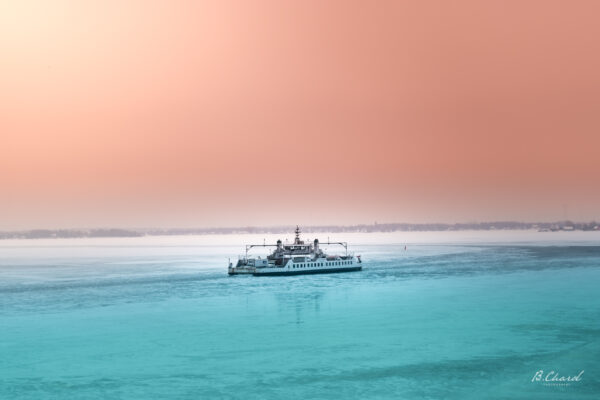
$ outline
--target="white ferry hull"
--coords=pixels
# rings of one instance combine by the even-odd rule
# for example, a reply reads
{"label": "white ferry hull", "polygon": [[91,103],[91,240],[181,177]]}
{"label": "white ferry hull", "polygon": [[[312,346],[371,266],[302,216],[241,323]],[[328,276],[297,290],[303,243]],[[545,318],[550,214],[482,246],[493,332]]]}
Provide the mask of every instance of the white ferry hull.
{"label": "white ferry hull", "polygon": [[257,268],[253,267],[229,267],[228,270],[228,274],[231,275],[249,274],[253,274]]}
{"label": "white ferry hull", "polygon": [[297,269],[277,268],[280,270],[278,271],[272,268],[261,272],[261,269],[257,269],[251,274],[254,276],[277,276],[296,275],[315,274],[332,273],[351,272],[358,271],[362,270],[362,266],[350,266],[348,267],[336,267],[317,269],[309,269],[311,268],[303,269]]}

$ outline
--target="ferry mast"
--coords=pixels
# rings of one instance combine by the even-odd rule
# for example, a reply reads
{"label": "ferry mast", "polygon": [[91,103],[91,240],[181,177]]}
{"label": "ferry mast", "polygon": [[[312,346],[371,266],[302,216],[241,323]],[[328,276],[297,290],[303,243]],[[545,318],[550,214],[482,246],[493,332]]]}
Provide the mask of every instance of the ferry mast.
{"label": "ferry mast", "polygon": [[297,226],[295,230],[295,239],[294,244],[303,244],[303,241],[300,240],[300,235],[301,231],[298,225]]}

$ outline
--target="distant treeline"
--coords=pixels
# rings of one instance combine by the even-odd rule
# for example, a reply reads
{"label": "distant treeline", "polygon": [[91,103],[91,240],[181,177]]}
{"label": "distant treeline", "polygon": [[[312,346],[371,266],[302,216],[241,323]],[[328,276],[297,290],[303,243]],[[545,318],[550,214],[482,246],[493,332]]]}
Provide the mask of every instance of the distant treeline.
{"label": "distant treeline", "polygon": [[17,239],[21,238],[26,239],[62,238],[83,238],[88,237],[92,238],[97,237],[137,237],[146,235],[143,232],[134,230],[116,229],[92,229],[88,230],[70,229],[49,230],[47,229],[36,229],[32,230],[7,232],[0,232],[0,239]]}
{"label": "distant treeline", "polygon": [[[599,224],[594,221],[586,223],[567,221],[562,221],[550,223],[534,223],[510,221],[501,221],[499,222],[464,223],[449,224],[441,223],[418,224],[402,223],[367,224],[343,226],[333,225],[310,226],[302,227],[302,231],[306,233],[343,232],[365,232],[428,231],[494,230],[526,230],[555,231],[572,231],[576,230],[587,231],[600,230]],[[61,229],[57,230],[39,229],[22,231],[0,232],[0,239],[32,239],[55,238],[87,238],[110,237],[130,237],[168,235],[194,235],[217,234],[283,234],[287,233],[292,234],[295,226],[262,227],[212,228],[152,229]]]}

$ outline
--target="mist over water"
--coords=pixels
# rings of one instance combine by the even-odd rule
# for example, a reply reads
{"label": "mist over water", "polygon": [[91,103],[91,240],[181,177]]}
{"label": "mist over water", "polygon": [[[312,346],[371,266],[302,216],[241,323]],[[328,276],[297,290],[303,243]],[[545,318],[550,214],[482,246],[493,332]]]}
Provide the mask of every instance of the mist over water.
{"label": "mist over water", "polygon": [[[36,399],[95,398],[147,399],[152,398],[457,398],[597,398],[600,388],[600,298],[596,293],[600,278],[600,234],[596,232],[450,232],[374,234],[330,234],[332,240],[349,240],[350,250],[365,260],[363,272],[285,277],[226,276],[227,262],[243,252],[245,243],[273,242],[282,235],[247,235],[0,241],[0,398]],[[584,369],[583,379],[566,386],[545,385],[531,380],[538,370],[575,376]],[[329,245],[328,252],[341,251]],[[328,235],[317,235],[324,242]]]}

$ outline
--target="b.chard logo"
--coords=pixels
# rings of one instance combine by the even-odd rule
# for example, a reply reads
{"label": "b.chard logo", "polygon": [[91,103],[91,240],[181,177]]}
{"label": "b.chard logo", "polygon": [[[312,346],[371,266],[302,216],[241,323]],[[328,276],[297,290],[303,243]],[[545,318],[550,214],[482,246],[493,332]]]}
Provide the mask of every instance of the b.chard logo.
{"label": "b.chard logo", "polygon": [[538,370],[534,375],[531,382],[540,382],[546,386],[569,386],[574,383],[582,381],[582,377],[584,373],[584,370],[582,370],[576,375],[563,375],[556,371],[552,370],[546,373],[542,370]]}

